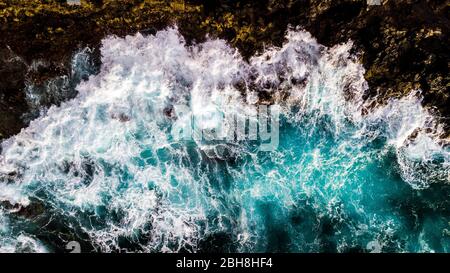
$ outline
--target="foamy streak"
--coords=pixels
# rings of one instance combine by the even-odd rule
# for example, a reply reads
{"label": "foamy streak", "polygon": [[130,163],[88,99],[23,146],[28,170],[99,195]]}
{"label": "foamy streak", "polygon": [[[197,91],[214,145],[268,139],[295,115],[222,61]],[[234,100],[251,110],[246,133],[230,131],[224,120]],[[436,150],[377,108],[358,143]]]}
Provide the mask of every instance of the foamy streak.
{"label": "foamy streak", "polygon": [[[283,105],[284,114],[292,123],[304,121],[304,116],[312,116],[311,126],[323,116],[331,117],[336,136],[346,131],[349,123],[359,128],[353,137],[385,135],[399,155],[399,164],[405,181],[418,188],[423,187],[436,180],[430,180],[428,171],[417,173],[417,165],[430,167],[442,181],[448,182],[449,164],[449,152],[436,144],[436,137],[425,130],[433,119],[421,105],[419,98],[412,95],[398,100],[393,100],[366,116],[360,114],[365,105],[362,98],[367,87],[362,66],[349,53],[351,43],[328,48],[321,46],[305,31],[288,31],[286,44],[281,48],[272,48],[246,63],[235,49],[230,48],[223,40],[212,40],[188,49],[176,29],[169,29],[147,37],[139,34],[122,39],[113,37],[103,40],[101,73],[78,85],[78,97],[57,107],[51,107],[46,115],[34,121],[18,135],[2,143],[3,152],[0,158],[0,179],[14,182],[0,184],[1,199],[26,205],[30,196],[45,199],[34,191],[51,193],[54,199],[48,204],[63,216],[72,219],[77,212],[91,213],[103,219],[105,224],[98,227],[80,224],[96,246],[103,251],[118,250],[118,241],[121,236],[133,240],[145,233],[147,240],[140,243],[143,251],[157,251],[170,252],[184,249],[196,251],[200,239],[213,232],[227,229],[223,216],[214,220],[215,226],[208,224],[209,218],[225,206],[219,199],[215,199],[208,173],[199,173],[195,171],[201,164],[192,158],[192,147],[183,143],[174,143],[169,130],[184,118],[177,113],[170,114],[173,104],[187,104],[194,116],[217,111],[253,115],[259,92],[264,91],[273,95],[276,103]],[[240,229],[241,250],[250,249],[257,242],[251,212],[244,210],[234,225]],[[242,144],[234,144],[236,155],[256,157]],[[199,156],[212,147],[197,143],[193,150]],[[254,197],[261,193],[255,185],[243,185]],[[443,163],[429,166],[435,153],[444,158]],[[229,196],[228,202],[239,204],[241,196]],[[204,120],[203,129],[214,125],[215,120]],[[244,97],[236,86],[243,81],[245,85]],[[408,142],[409,135],[415,131],[420,131],[415,139]],[[300,106],[300,111],[291,112],[292,106]],[[287,92],[287,99],[277,96]],[[385,129],[373,131],[374,125]]]}
{"label": "foamy streak", "polygon": [[444,146],[444,141],[440,144],[438,144],[440,138],[444,133],[442,125],[438,123],[428,110],[423,108],[421,104],[421,97],[420,92],[411,92],[409,95],[400,99],[391,99],[386,106],[377,109],[367,117],[366,124],[374,124],[385,123],[386,126],[383,132],[388,139],[390,144],[396,149],[398,163],[400,167],[402,178],[412,186],[417,189],[422,189],[428,187],[431,183],[440,182],[450,183],[450,150],[448,145]]}

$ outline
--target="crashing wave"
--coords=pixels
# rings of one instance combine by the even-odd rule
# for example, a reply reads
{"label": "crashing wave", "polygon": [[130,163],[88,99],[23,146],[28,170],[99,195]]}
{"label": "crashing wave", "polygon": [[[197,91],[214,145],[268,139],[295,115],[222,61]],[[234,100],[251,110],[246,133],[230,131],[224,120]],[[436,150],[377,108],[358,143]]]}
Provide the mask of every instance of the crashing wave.
{"label": "crashing wave", "polygon": [[[393,234],[402,228],[402,220],[392,210],[379,211],[376,202],[370,201],[363,187],[387,192],[396,181],[395,175],[380,172],[384,168],[390,168],[412,187],[422,189],[435,182],[449,183],[449,149],[437,143],[441,129],[433,117],[421,106],[420,96],[414,94],[371,109],[363,98],[368,87],[364,77],[364,69],[350,52],[352,44],[348,43],[328,48],[321,45],[307,32],[300,30],[289,30],[283,47],[270,49],[246,63],[238,52],[219,39],[188,47],[175,27],[149,36],[138,34],[124,38],[109,37],[103,41],[101,72],[78,85],[78,95],[73,99],[52,107],[19,134],[2,143],[3,152],[0,157],[0,198],[14,204],[26,205],[34,199],[46,204],[46,212],[40,216],[45,222],[55,221],[76,233],[86,234],[93,249],[103,251],[155,251],[170,252],[207,250],[209,242],[221,234],[232,244],[224,251],[325,251],[330,247],[343,251],[378,240],[386,247],[392,247]],[[260,104],[279,105],[281,109],[280,145],[275,151],[263,153],[246,141],[207,143],[200,141],[177,141],[171,134],[172,127],[183,126],[185,118],[198,117],[202,129],[213,129],[220,120],[215,113],[254,117]],[[233,156],[224,157],[220,149],[228,149]],[[411,246],[394,246],[397,251],[406,251]],[[177,111],[175,105],[184,105],[188,112]],[[2,239],[21,236],[15,231]],[[393,156],[394,160],[385,166],[384,160]],[[378,202],[383,202],[384,195],[380,195]]]}

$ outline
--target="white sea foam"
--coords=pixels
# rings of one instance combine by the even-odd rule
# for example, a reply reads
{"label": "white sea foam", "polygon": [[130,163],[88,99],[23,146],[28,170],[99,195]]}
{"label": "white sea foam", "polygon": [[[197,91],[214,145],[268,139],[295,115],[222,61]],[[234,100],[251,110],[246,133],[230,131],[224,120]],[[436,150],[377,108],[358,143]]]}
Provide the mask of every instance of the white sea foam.
{"label": "white sea foam", "polygon": [[[51,107],[46,114],[31,122],[30,126],[17,135],[2,143],[3,152],[0,157],[0,198],[27,205],[27,195],[45,199],[38,194],[45,192],[55,199],[48,203],[63,217],[69,217],[79,211],[92,214],[104,220],[105,224],[97,226],[80,224],[95,246],[104,251],[118,251],[120,237],[136,241],[144,235],[145,242],[139,241],[142,251],[174,252],[184,249],[195,252],[202,237],[225,228],[230,222],[240,230],[239,239],[243,247],[257,245],[256,230],[261,229],[256,224],[252,208],[244,209],[235,220],[216,214],[225,209],[224,201],[211,188],[212,180],[209,173],[200,171],[202,153],[210,154],[210,145],[175,142],[170,134],[171,127],[179,124],[186,114],[203,117],[201,127],[210,128],[216,126],[215,111],[254,116],[259,94],[264,91],[274,98],[270,103],[280,104],[290,123],[305,122],[305,116],[311,117],[308,122],[312,126],[325,116],[331,119],[329,130],[336,136],[350,133],[353,138],[384,136],[398,155],[398,165],[404,180],[416,188],[427,187],[431,182],[449,182],[449,151],[436,143],[440,128],[432,116],[421,106],[418,94],[391,101],[370,111],[366,116],[361,113],[367,105],[362,98],[368,87],[364,79],[364,69],[350,53],[351,42],[330,48],[319,45],[309,33],[299,30],[290,30],[287,35],[287,41],[282,48],[272,48],[246,63],[237,51],[221,40],[212,40],[188,48],[176,29],[171,28],[146,37],[139,34],[122,38],[111,37],[103,40],[101,72],[79,85],[77,97],[56,107]],[[243,201],[242,193],[250,193],[251,198],[264,196],[269,188],[258,183],[256,178],[242,178],[240,173],[226,166],[232,178],[244,182],[227,196],[230,207]],[[295,204],[289,187],[291,181],[274,171],[265,178],[279,190],[277,195],[287,207]],[[307,177],[324,163],[319,152],[300,159],[298,164],[312,162],[302,175]],[[233,147],[236,157],[258,157],[243,144],[227,142],[228,147]],[[207,169],[221,179],[220,166],[211,163]],[[187,105],[192,113],[178,113],[172,105]],[[16,241],[25,244],[35,244],[29,239],[19,236]],[[340,188],[345,181],[330,182],[329,187]],[[443,162],[436,162],[432,159],[439,156]],[[341,152],[347,152],[348,147],[344,145]],[[419,132],[415,138],[409,137],[415,132]],[[353,160],[364,160],[355,156]],[[215,220],[209,220],[214,214]]]}
{"label": "white sea foam", "polygon": [[[25,89],[25,98],[29,108],[29,112],[22,117],[26,121],[32,120],[38,116],[43,115],[50,104],[58,104],[69,99],[74,98],[77,94],[75,87],[81,80],[86,79],[95,71],[94,61],[92,57],[92,50],[89,48],[84,48],[73,55],[71,65],[71,70],[69,74],[55,77],[50,79],[38,86],[27,82]],[[39,61],[34,61],[30,67],[31,70],[38,70],[49,65],[40,59]]]}

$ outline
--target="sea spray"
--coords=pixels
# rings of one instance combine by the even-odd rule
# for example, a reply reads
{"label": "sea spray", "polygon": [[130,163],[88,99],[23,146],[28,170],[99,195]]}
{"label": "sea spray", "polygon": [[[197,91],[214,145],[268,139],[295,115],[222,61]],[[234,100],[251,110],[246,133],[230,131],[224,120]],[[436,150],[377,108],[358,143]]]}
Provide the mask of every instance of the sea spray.
{"label": "sea spray", "polygon": [[[5,209],[2,215],[13,229],[2,229],[0,246],[8,251],[41,251],[44,244],[49,252],[65,249],[64,243],[76,240],[82,243],[82,251],[120,251],[175,252],[184,251],[323,252],[371,251],[376,244],[380,251],[449,251],[450,243],[443,233],[450,220],[449,187],[449,149],[437,143],[441,128],[420,102],[420,94],[414,94],[371,109],[363,98],[368,88],[362,67],[350,52],[351,42],[326,49],[308,33],[301,30],[289,30],[282,48],[271,48],[245,62],[238,52],[219,39],[188,47],[176,29],[171,28],[146,37],[138,34],[124,38],[109,37],[103,41],[101,72],[78,85],[76,98],[51,108],[19,134],[2,143],[3,151],[0,158],[0,197],[6,202],[24,207],[38,201],[45,209],[30,218],[17,216],[14,211]],[[273,151],[260,151],[257,143],[247,140],[206,143],[197,140],[187,141],[173,137],[173,127],[184,125],[187,117],[202,117],[200,127],[207,130],[218,126],[216,113],[255,118],[259,104],[277,105],[280,109],[279,143]],[[21,235],[36,239],[32,249],[11,249],[11,240],[24,241]],[[226,156],[213,156],[218,149],[232,151]],[[187,111],[176,111],[181,104]]]}
{"label": "sea spray", "polygon": [[[92,49],[86,47],[75,53],[72,57],[70,70],[67,74],[48,79],[43,84],[34,84],[30,82],[27,83],[24,90],[26,101],[28,105],[29,111],[23,115],[23,118],[26,123],[39,116],[44,114],[50,105],[58,105],[62,102],[74,98],[77,94],[76,87],[81,81],[89,78],[89,76],[96,73],[98,68],[94,59],[94,53]],[[48,65],[45,61],[39,60],[33,62],[29,68],[30,70],[38,71],[41,69],[45,69]]]}

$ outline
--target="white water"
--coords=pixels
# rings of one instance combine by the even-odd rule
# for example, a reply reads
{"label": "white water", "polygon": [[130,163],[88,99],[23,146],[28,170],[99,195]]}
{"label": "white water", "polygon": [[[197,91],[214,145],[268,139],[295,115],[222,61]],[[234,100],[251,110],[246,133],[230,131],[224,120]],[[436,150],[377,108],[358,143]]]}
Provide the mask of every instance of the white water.
{"label": "white water", "polygon": [[[436,142],[443,129],[420,103],[420,93],[414,92],[401,99],[393,99],[386,105],[371,109],[367,115],[361,114],[368,104],[362,98],[368,87],[364,79],[364,69],[350,53],[351,43],[326,48],[318,44],[307,32],[290,30],[284,47],[271,49],[245,63],[237,51],[221,40],[213,40],[188,48],[175,28],[146,37],[139,34],[124,39],[111,37],[103,40],[101,72],[78,85],[76,98],[50,109],[19,134],[2,143],[3,152],[0,157],[0,199],[14,204],[29,205],[31,197],[45,203],[56,218],[64,218],[75,229],[86,234],[95,249],[103,251],[118,251],[121,237],[138,244],[140,251],[176,252],[181,250],[196,251],[202,239],[217,232],[236,232],[237,251],[263,251],[270,247],[260,242],[265,232],[271,232],[255,209],[259,201],[275,196],[283,215],[295,205],[300,194],[327,199],[314,205],[319,215],[335,213],[335,204],[358,197],[358,183],[350,178],[373,159],[384,157],[393,148],[397,156],[392,168],[397,168],[403,180],[415,189],[425,189],[432,183],[449,183],[449,150]],[[216,162],[214,157],[205,158],[203,153],[219,147],[197,143],[176,142],[169,133],[173,126],[182,126],[183,117],[171,108],[175,103],[188,105],[194,116],[211,116],[203,122],[202,127],[215,127],[214,113],[218,110],[226,113],[255,114],[258,95],[260,91],[271,92],[280,106],[288,127],[298,124],[309,129],[296,140],[297,135],[280,132],[280,138],[292,139],[294,145],[307,145],[320,125],[323,131],[340,144],[333,148],[342,156],[326,155],[321,150],[327,143],[320,144],[308,154],[292,157],[296,162],[286,162],[287,156],[305,148],[300,146],[297,151],[282,148],[267,155],[272,163],[267,167],[256,152],[245,143],[226,143],[240,166]],[[15,245],[22,244],[36,251],[44,251],[45,247],[30,235],[9,231],[8,215],[2,214],[0,237],[2,251],[19,251]],[[369,236],[384,238],[394,220],[379,220],[376,212],[358,225],[368,225],[372,221],[378,230]],[[351,159],[316,184],[313,174],[316,170],[326,169],[347,157]],[[365,147],[379,138],[387,140],[383,148],[363,153]],[[292,251],[308,251],[316,248],[299,243]],[[337,239],[337,250],[344,250],[349,238]],[[245,82],[245,95],[235,86]],[[349,184],[356,195],[347,196]],[[292,231],[297,241],[304,235]],[[92,222],[77,221],[83,215]],[[357,207],[364,216],[365,206]],[[409,139],[412,133],[418,133],[415,138]]]}

